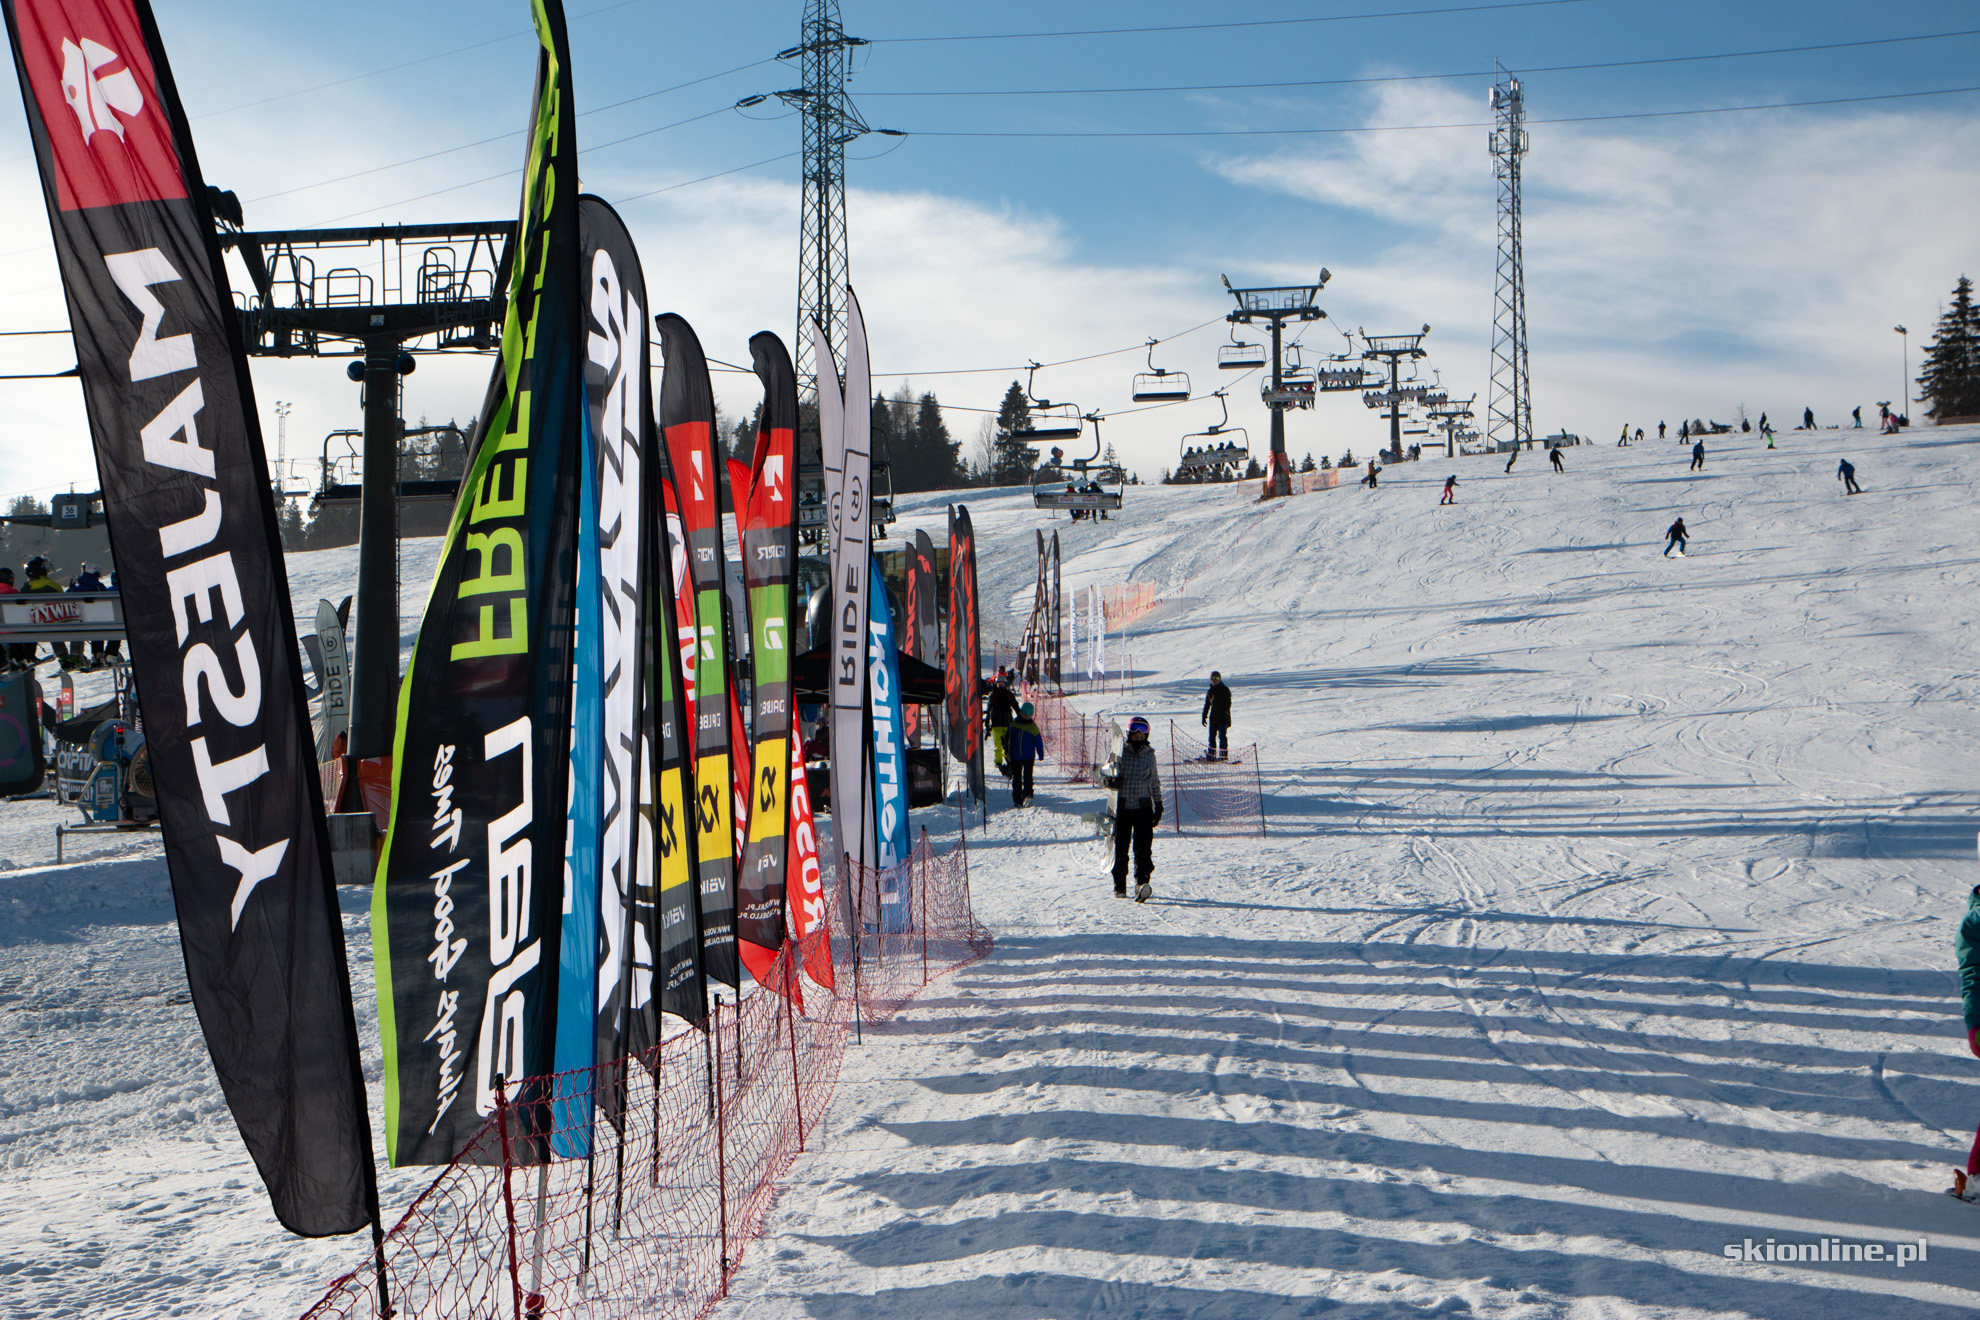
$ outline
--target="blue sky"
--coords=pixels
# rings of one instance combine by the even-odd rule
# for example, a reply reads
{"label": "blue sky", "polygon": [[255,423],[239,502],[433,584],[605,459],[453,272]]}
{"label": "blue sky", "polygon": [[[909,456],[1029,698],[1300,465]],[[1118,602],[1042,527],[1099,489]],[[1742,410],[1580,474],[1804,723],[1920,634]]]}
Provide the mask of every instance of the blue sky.
{"label": "blue sky", "polygon": [[[1494,59],[1524,76],[1532,119],[1526,230],[1536,426],[1607,438],[1623,423],[1814,408],[1825,423],[1898,391],[1900,321],[1914,330],[1912,363],[1954,278],[1974,268],[1980,92],[1705,115],[1615,116],[1907,94],[1980,86],[1980,36],[1889,40],[1980,29],[1972,4],[1586,0],[1361,19],[1368,12],[1467,10],[1461,0],[1354,0],[1219,7],[1167,2],[955,6],[846,0],[845,30],[869,39],[850,87],[869,124],[908,131],[849,148],[851,266],[875,342],[883,386],[937,390],[966,443],[1022,363],[1099,355],[1220,318],[1230,305],[1218,282],[1293,282],[1326,265],[1334,273],[1309,344],[1338,347],[1337,329],[1433,327],[1430,362],[1460,397],[1487,385],[1495,199],[1483,124]],[[155,1],[209,180],[243,196],[251,228],[512,216],[534,53],[522,2],[281,6]],[[797,69],[770,57],[799,39],[800,4],[696,5],[630,0],[569,6],[585,188],[620,203],[645,257],[653,306],[686,314],[715,357],[742,362],[751,331],[791,333],[796,289],[798,125],[775,101],[736,111],[739,98],[797,84]],[[0,331],[61,327],[63,307],[17,99],[0,99]],[[94,484],[79,394],[73,382],[0,382],[0,496]],[[1146,479],[1173,461],[1180,436],[1217,419],[1214,402],[1128,414],[1137,350],[1041,372],[1039,392],[1119,415],[1105,431]],[[289,453],[312,452],[326,430],[359,424],[357,391],[335,361],[257,364],[255,383],[273,449],[275,399],[292,400]],[[426,358],[406,388],[408,416],[467,417],[480,402],[487,360]],[[1351,395],[1290,420],[1293,454],[1371,450],[1382,428]],[[1157,360],[1215,389],[1220,323],[1165,344]],[[8,371],[59,370],[74,360],[65,340],[2,339]],[[1233,419],[1262,437],[1266,417],[1249,382],[1232,391]],[[717,376],[722,405],[738,415],[755,403],[750,377]],[[1709,60],[1682,57],[1876,41],[1887,44]],[[1178,30],[1002,37],[1119,28]]]}

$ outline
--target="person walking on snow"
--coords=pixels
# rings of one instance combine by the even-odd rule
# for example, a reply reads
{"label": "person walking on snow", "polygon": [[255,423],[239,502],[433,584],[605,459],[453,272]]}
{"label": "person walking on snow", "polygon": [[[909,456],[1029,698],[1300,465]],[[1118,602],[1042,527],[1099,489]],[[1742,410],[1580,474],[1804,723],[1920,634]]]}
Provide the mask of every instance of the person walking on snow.
{"label": "person walking on snow", "polygon": [[1688,542],[1688,533],[1681,515],[1667,530],[1668,541],[1664,553],[1665,557],[1669,557],[1674,547],[1681,558],[1685,555]]}
{"label": "person walking on snow", "polygon": [[1372,490],[1378,488],[1378,475],[1380,470],[1376,465],[1376,461],[1372,458],[1367,461],[1367,472],[1361,483]]}
{"label": "person walking on snow", "polygon": [[1114,831],[1115,853],[1112,873],[1115,897],[1126,898],[1130,842],[1133,847],[1137,902],[1146,901],[1152,894],[1152,836],[1164,813],[1157,757],[1149,741],[1149,722],[1138,715],[1128,722],[1125,744],[1119,756],[1113,786],[1117,793]]}
{"label": "person walking on snow", "polygon": [[1630,430],[1629,426],[1626,422],[1622,428],[1618,443],[1618,447],[1623,447],[1628,445],[1629,441]]}
{"label": "person walking on snow", "polygon": [[1557,446],[1550,450],[1550,460],[1553,470],[1558,473],[1564,473],[1564,466],[1559,447]]}
{"label": "person walking on snow", "polygon": [[1010,772],[1014,808],[1026,806],[1033,796],[1034,761],[1044,758],[1046,751],[1041,730],[1034,720],[1034,705],[1025,701],[1018,709],[1017,717],[1007,730],[1004,750]]}
{"label": "person walking on snow", "polygon": [[1852,429],[1862,429],[1863,426],[1861,412],[1861,406],[1857,405],[1852,410],[1853,425]]}
{"label": "person walking on snow", "polygon": [[1457,477],[1453,474],[1447,477],[1440,505],[1455,504],[1455,489],[1459,483]]}
{"label": "person walking on snow", "polygon": [[1520,451],[1516,442],[1511,452],[1504,470],[1508,475],[1512,470]]}
{"label": "person walking on snow", "polygon": [[1855,467],[1845,458],[1839,462],[1838,477],[1845,484],[1847,496],[1862,492],[1855,479]]}
{"label": "person walking on snow", "polygon": [[1664,421],[1660,420],[1657,427],[1658,435],[1658,440],[1663,441],[1666,437],[1666,429]]}
{"label": "person walking on snow", "polygon": [[[1959,972],[1965,1032],[1971,1054],[1980,1057],[1980,886],[1976,886],[1969,897],[1966,911],[1957,932],[1955,951]],[[1970,1190],[1969,1180],[1980,1171],[1980,1132],[1976,1132],[1976,1137],[1964,1171],[1955,1170],[1949,1194],[1964,1200],[1980,1199],[1980,1189]]]}
{"label": "person walking on snow", "polygon": [[1689,439],[1690,432],[1688,420],[1683,420],[1680,426],[1680,441],[1682,442]]}
{"label": "person walking on snow", "polygon": [[1812,408],[1805,407],[1803,429],[1813,431],[1816,427],[1814,416],[1812,412]]}
{"label": "person walking on snow", "polygon": [[1228,730],[1231,724],[1231,692],[1223,682],[1219,671],[1212,671],[1201,713],[1201,723],[1209,729],[1208,744],[1205,759],[1228,760]]}
{"label": "person walking on snow", "polygon": [[1702,470],[1704,466],[1705,452],[1702,440],[1694,443],[1692,450],[1692,459],[1689,471]]}
{"label": "person walking on snow", "polygon": [[1008,676],[1000,676],[990,691],[987,704],[993,751],[993,761],[1000,772],[1009,775],[1007,746],[1010,726],[1018,709],[1017,699],[1012,690]]}

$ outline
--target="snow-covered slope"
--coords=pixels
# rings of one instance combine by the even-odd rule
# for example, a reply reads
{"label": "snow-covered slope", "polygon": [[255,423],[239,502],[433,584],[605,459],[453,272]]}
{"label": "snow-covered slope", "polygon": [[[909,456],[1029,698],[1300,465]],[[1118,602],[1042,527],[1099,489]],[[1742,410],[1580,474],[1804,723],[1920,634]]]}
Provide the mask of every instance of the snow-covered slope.
{"label": "snow-covered slope", "polygon": [[[1134,488],[1120,520],[1058,527],[1070,586],[1143,578],[1181,589],[1132,630],[1140,693],[1081,704],[1194,724],[1205,675],[1221,668],[1236,692],[1236,740],[1260,744],[1271,833],[1263,842],[1157,838],[1156,900],[1142,907],[1109,898],[1106,850],[1083,819],[1098,797],[1045,780],[1035,808],[972,830],[972,888],[999,944],[993,957],[942,982],[848,1056],[846,1085],[721,1311],[726,1316],[1268,1316],[1949,1317],[1980,1309],[1980,1211],[1938,1194],[1980,1120],[1980,1063],[1964,1051],[1950,947],[1975,867],[1976,803],[1964,750],[1975,730],[1976,429],[1886,439],[1859,432],[1789,433],[1773,453],[1727,436],[1694,476],[1682,445],[1570,449],[1564,476],[1534,460],[1440,459],[1390,469],[1375,492],[1350,487],[1259,507],[1234,488]],[[47,824],[8,806],[0,834],[0,1034],[0,1309],[30,1315],[285,1314],[359,1249],[287,1238],[273,1224],[197,1045],[155,853],[45,870]],[[1013,611],[985,631],[1015,637],[1035,563],[1028,497],[971,491],[987,607]],[[1770,1264],[1722,1254],[1746,1241],[1929,1244],[1923,1262]],[[348,551],[299,557],[291,570],[303,609],[348,581]],[[363,898],[345,899],[363,1031],[375,1035]],[[1694,533],[1690,558],[1662,559],[1663,529],[1680,512]],[[901,524],[941,532],[943,500],[910,497]],[[1845,499],[1834,468],[1848,454],[1867,493]],[[401,1206],[418,1179],[393,1174],[385,1197]],[[1461,502],[1436,504],[1452,470]]]}

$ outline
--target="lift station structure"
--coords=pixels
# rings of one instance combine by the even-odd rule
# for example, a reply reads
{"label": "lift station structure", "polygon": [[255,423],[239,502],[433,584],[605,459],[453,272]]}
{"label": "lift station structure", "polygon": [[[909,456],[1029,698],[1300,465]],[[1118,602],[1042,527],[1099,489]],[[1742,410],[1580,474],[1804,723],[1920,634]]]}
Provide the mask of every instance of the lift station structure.
{"label": "lift station structure", "polygon": [[1303,394],[1286,388],[1283,331],[1285,322],[1308,322],[1324,318],[1326,314],[1317,304],[1317,295],[1331,277],[1324,267],[1313,285],[1242,288],[1233,287],[1227,277],[1220,277],[1238,306],[1226,319],[1231,324],[1267,323],[1270,334],[1269,364],[1273,375],[1261,393],[1270,411],[1269,449],[1264,490],[1264,498],[1290,496],[1291,467],[1286,451],[1284,413],[1288,407],[1312,407],[1313,385],[1309,382]]}

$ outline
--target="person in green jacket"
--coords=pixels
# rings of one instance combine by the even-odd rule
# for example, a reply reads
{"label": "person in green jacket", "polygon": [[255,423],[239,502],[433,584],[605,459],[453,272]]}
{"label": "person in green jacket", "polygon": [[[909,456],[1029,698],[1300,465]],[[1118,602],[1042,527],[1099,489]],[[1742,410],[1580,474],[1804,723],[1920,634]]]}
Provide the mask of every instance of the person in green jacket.
{"label": "person in green jacket", "polygon": [[[1963,1018],[1970,1052],[1980,1058],[1980,886],[1976,886],[1969,897],[1966,911],[1958,931],[1956,947],[1963,1007]],[[1969,1191],[1969,1180],[1980,1174],[1980,1132],[1976,1132],[1976,1138],[1964,1171],[1955,1170],[1950,1194],[1965,1200],[1980,1200],[1980,1184],[1974,1184]]]}

